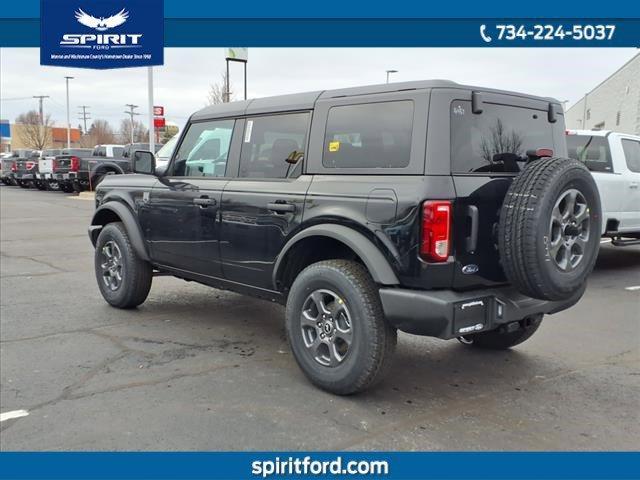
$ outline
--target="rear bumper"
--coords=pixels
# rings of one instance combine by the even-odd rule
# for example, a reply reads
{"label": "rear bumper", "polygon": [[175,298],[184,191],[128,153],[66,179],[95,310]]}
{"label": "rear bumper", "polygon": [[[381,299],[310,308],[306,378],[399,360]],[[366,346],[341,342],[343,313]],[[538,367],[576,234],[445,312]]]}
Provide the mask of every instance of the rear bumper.
{"label": "rear bumper", "polygon": [[390,323],[400,330],[414,334],[449,339],[468,334],[492,330],[508,322],[518,321],[535,314],[552,314],[566,309],[577,303],[584,293],[584,289],[568,300],[562,301],[547,301],[535,299],[521,294],[512,287],[511,286],[462,292],[447,290],[426,291],[390,288],[383,288],[379,290],[385,316]]}

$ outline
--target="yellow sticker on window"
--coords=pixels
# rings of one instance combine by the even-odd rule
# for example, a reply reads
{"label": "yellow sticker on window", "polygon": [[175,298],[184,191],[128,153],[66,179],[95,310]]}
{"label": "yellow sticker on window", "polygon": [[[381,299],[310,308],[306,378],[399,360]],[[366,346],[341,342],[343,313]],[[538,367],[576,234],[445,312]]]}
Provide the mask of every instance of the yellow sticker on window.
{"label": "yellow sticker on window", "polygon": [[340,141],[332,141],[330,142],[329,143],[329,152],[335,152],[339,151],[340,145]]}

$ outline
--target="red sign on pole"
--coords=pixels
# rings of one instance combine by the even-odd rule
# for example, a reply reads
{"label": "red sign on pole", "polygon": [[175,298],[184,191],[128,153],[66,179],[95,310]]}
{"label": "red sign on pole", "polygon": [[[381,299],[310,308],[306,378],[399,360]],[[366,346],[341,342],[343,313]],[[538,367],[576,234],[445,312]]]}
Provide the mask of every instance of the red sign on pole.
{"label": "red sign on pole", "polygon": [[164,116],[164,107],[162,106],[154,106],[153,109],[154,116]]}
{"label": "red sign on pole", "polygon": [[165,118],[163,117],[157,117],[155,118],[154,119],[154,128],[164,128],[165,126]]}

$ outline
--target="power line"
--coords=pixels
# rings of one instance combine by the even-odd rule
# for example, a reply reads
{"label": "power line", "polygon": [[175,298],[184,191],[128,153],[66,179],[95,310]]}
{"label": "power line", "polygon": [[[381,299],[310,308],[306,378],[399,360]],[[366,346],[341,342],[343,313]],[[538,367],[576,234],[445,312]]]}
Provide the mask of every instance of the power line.
{"label": "power line", "polygon": [[141,115],[133,110],[140,107],[138,105],[130,104],[126,104],[125,106],[129,107],[129,111],[125,111],[126,114],[130,115],[131,123],[131,142],[133,145],[134,141],[134,116],[137,115]]}
{"label": "power line", "polygon": [[81,108],[83,112],[78,112],[79,117],[78,118],[82,120],[83,120],[84,125],[84,129],[83,131],[86,135],[87,131],[87,120],[92,118],[89,115],[91,114],[86,110],[91,107],[90,106],[84,105],[80,105],[79,108]]}

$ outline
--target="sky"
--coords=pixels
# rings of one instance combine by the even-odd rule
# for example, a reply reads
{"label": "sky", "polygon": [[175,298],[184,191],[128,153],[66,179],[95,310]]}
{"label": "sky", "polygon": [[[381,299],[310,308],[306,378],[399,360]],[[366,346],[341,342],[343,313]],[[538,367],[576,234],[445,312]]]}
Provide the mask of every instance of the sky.
{"label": "sky", "polygon": [[[570,106],[636,54],[637,49],[587,48],[474,49],[414,48],[249,48],[247,96],[253,98],[282,94],[381,83],[385,82],[386,70],[394,69],[399,72],[391,75],[391,81],[447,79],[466,84],[510,90],[567,100]],[[70,106],[72,127],[81,123],[78,117],[79,105],[88,105],[91,119],[106,119],[117,129],[125,115],[125,104],[139,104],[140,120],[147,120],[147,68],[94,70],[39,66],[39,50],[35,48],[2,48],[0,52],[0,118],[13,121],[18,114],[39,107],[34,95],[50,95],[44,102],[44,109],[58,126],[66,126],[65,76],[75,77],[70,83]],[[165,65],[154,68],[154,103],[165,107],[166,120],[182,127],[192,113],[205,106],[210,85],[219,82],[225,68],[224,48],[165,48]],[[242,63],[231,64],[232,90],[240,100],[243,90]]]}

